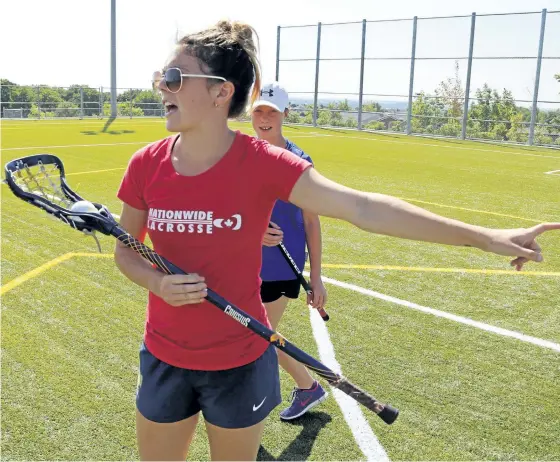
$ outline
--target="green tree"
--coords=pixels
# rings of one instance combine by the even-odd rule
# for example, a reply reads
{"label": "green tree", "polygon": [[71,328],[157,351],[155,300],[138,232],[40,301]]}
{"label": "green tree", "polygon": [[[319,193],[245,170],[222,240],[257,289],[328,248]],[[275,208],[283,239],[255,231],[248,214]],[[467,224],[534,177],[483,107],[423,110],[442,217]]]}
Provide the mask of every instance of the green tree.
{"label": "green tree", "polygon": [[492,101],[493,93],[491,88],[485,83],[482,89],[477,89],[475,92],[475,102],[471,104],[469,111],[469,119],[479,121],[483,131],[488,131],[489,125],[489,120],[491,119],[493,100]]}
{"label": "green tree", "polygon": [[383,109],[381,105],[377,102],[370,101],[372,102],[367,102],[362,104],[362,111],[365,112],[369,112],[373,113],[378,112],[383,112]]}
{"label": "green tree", "polygon": [[134,100],[142,90],[138,89],[129,89],[124,92],[120,94],[117,95],[117,102],[124,102]]}
{"label": "green tree", "polygon": [[486,84],[482,88],[475,91],[475,101],[471,106],[469,110],[469,118],[472,122],[478,121],[480,129],[480,137],[489,139],[510,140],[522,142],[526,140],[528,134],[526,122],[530,121],[530,112],[527,108],[523,108],[516,106],[512,92],[504,88],[501,94],[496,90],[491,88]]}
{"label": "green tree", "polygon": [[149,90],[143,90],[138,92],[134,98],[134,104],[140,108],[141,108],[145,116],[159,116],[161,113],[161,98],[156,92]]}
{"label": "green tree", "polygon": [[17,86],[12,88],[11,93],[11,103],[9,104],[9,108],[18,109],[20,108],[23,109],[23,117],[28,117],[31,110],[33,104],[37,102],[37,93],[35,89],[31,87],[21,86]]}
{"label": "green tree", "polygon": [[528,138],[528,130],[527,125],[524,124],[524,116],[522,112],[518,112],[511,117],[510,122],[510,127],[507,133],[507,139],[511,141],[520,142],[527,142]]}
{"label": "green tree", "polygon": [[13,91],[18,85],[12,82],[7,79],[0,79],[0,113],[4,114],[3,113],[3,108],[11,108],[12,96]]}
{"label": "green tree", "polygon": [[[330,121],[329,125],[336,126],[345,126],[345,123],[342,115],[341,112],[330,112]],[[350,116],[349,119],[351,118]]]}
{"label": "green tree", "polygon": [[[129,102],[122,102],[117,104],[117,112],[118,116],[129,117],[132,115],[134,117],[140,117],[145,115],[142,109],[133,105],[131,106]],[[111,115],[111,103],[108,101],[104,103],[103,110],[103,115],[107,117]]]}
{"label": "green tree", "polygon": [[302,119],[298,111],[296,110],[290,110],[287,117],[285,119],[286,122],[289,123],[301,123],[301,119]]}
{"label": "green tree", "polygon": [[98,89],[83,85],[73,85],[66,91],[65,100],[73,103],[75,107],[81,107],[81,94],[83,91],[83,97],[84,117],[99,115],[99,104],[100,94]]}
{"label": "green tree", "polygon": [[323,126],[327,126],[332,124],[330,122],[331,120],[331,112],[328,110],[320,110],[319,112],[318,110],[317,125]]}
{"label": "green tree", "polygon": [[463,112],[463,107],[465,94],[459,74],[459,64],[457,60],[455,63],[455,73],[454,77],[450,77],[440,83],[436,89],[435,94],[444,108],[446,116],[457,118],[461,116]]}
{"label": "green tree", "polygon": [[377,121],[373,121],[364,125],[364,128],[370,130],[384,130],[385,128],[385,124],[381,122]]}
{"label": "green tree", "polygon": [[80,107],[69,101],[64,101],[59,103],[55,111],[53,111],[56,117],[79,117],[81,113]]}
{"label": "green tree", "polygon": [[64,100],[59,89],[51,87],[45,86],[40,86],[37,92],[38,94],[38,103],[42,112],[54,112],[54,111],[60,102],[61,104]]}
{"label": "green tree", "polygon": [[347,99],[344,100],[335,105],[335,108],[340,110],[347,111],[351,111],[352,109],[349,104]]}
{"label": "green tree", "polygon": [[448,119],[448,122],[439,128],[439,134],[446,136],[450,136],[457,137],[461,134],[462,128],[461,124],[455,119]]}
{"label": "green tree", "polygon": [[555,135],[560,133],[560,109],[552,111],[538,111],[538,118],[537,122],[540,124],[543,124],[542,128],[545,133],[549,135]]}
{"label": "green tree", "polygon": [[[434,92],[434,95],[429,95],[422,91],[416,97],[412,105],[411,111],[413,116],[411,124],[413,133],[419,133],[440,134],[448,136],[457,136],[461,133],[461,128],[458,120],[461,116],[463,111],[464,97],[464,91],[461,80],[459,76],[459,64],[455,61],[455,72],[454,76],[440,82]],[[397,124],[399,131],[404,128],[402,124]]]}
{"label": "green tree", "polygon": [[421,92],[416,97],[412,105],[412,131],[415,133],[437,133],[438,128],[446,123],[446,119],[442,118],[444,115],[444,108],[442,103],[438,98],[430,97],[423,92]]}
{"label": "green tree", "polygon": [[394,122],[393,122],[391,126],[392,131],[397,132],[404,132],[406,127],[406,122],[404,121],[399,120]]}
{"label": "green tree", "polygon": [[303,124],[311,125],[313,122],[313,116],[311,111],[304,116],[303,120]]}

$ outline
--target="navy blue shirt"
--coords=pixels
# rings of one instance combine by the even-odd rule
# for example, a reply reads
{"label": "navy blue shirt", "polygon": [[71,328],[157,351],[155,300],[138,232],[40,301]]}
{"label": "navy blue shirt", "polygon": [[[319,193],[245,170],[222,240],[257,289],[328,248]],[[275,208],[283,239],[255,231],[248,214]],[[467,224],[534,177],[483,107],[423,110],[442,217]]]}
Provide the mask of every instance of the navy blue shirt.
{"label": "navy blue shirt", "polygon": [[[277,200],[273,209],[271,220],[280,227],[284,234],[283,243],[301,271],[304,267],[306,256],[305,250],[306,246],[306,239],[303,216],[303,211],[298,207],[288,202]],[[261,276],[262,281],[280,281],[297,279],[295,274],[286,261],[281,252],[278,246],[271,247],[263,246]],[[312,159],[292,142],[288,140],[286,142],[286,149],[299,157],[312,163]]]}

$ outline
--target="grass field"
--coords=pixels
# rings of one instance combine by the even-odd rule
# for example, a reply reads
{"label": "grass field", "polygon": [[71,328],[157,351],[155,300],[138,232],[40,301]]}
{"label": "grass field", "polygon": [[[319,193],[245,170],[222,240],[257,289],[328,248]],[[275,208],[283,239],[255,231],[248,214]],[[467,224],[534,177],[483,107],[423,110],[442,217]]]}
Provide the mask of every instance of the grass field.
{"label": "grass field", "polygon": [[[136,460],[134,406],[138,352],[144,321],[146,293],[123,277],[111,260],[114,238],[101,236],[102,255],[93,241],[16,198],[2,184],[2,397],[2,460]],[[398,421],[390,427],[365,410],[367,421],[391,460],[560,460],[560,351],[532,344],[327,283],[330,319],[328,327],[338,362],[349,379],[402,411]],[[297,127],[288,127],[285,133],[313,157],[317,168],[325,175],[354,188],[391,194],[447,216],[490,227],[531,226],[541,221],[560,221],[560,176],[544,173],[560,169],[560,152],[552,150]],[[523,273],[512,272],[506,259],[471,249],[417,243],[368,234],[344,222],[323,218],[325,276],[417,304],[560,344],[560,232],[543,236],[545,263],[528,265]],[[104,120],[2,122],[2,166],[10,159],[45,151],[63,158],[70,186],[86,198],[107,205],[113,213],[121,213],[115,193],[130,155],[144,144],[167,135],[162,120],[115,120],[109,133],[101,133]],[[293,424],[280,423],[277,408],[268,421],[259,456],[260,460],[362,460],[366,459],[332,394],[323,405]],[[319,353],[303,298],[291,305],[280,330],[286,337],[314,356]],[[205,433],[200,425],[188,459],[204,460],[209,457]],[[284,404],[288,402],[292,382],[282,373]],[[237,123],[232,126],[250,133],[250,126]]]}

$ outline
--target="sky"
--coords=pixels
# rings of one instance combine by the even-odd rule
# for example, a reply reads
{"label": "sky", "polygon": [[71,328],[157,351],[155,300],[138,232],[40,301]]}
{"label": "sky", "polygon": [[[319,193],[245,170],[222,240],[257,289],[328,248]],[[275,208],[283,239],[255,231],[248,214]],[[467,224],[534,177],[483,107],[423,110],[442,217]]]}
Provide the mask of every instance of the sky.
{"label": "sky", "polygon": [[[265,81],[275,78],[277,26],[281,26],[281,59],[315,58],[317,27],[284,28],[290,26],[322,23],[321,58],[360,58],[362,20],[409,19],[399,22],[368,23],[366,37],[366,58],[403,57],[404,60],[366,60],[364,77],[364,93],[404,96],[408,94],[412,27],[411,17],[461,15],[550,10],[560,10],[560,0],[402,0],[398,1],[358,0],[287,0],[266,3],[262,2],[214,0],[198,4],[196,13],[190,0],[117,0],[117,87],[122,88],[149,88],[152,71],[161,68],[172,49],[177,35],[199,30],[223,18],[247,22],[256,28],[260,39],[260,54]],[[77,84],[108,88],[110,84],[110,0],[0,0],[0,76],[22,85],[43,84],[61,86]],[[477,17],[474,51],[475,56],[536,56],[541,18],[537,15]],[[466,57],[468,53],[470,18],[419,20],[418,24],[416,57]],[[474,60],[472,82],[473,91],[486,82],[494,88],[512,90],[518,100],[532,100],[536,61],[531,60]],[[319,92],[347,93],[349,98],[359,90],[359,60],[320,62]],[[282,62],[280,66],[280,81],[294,97],[297,92],[310,92],[297,96],[311,97],[315,79],[315,61]],[[454,60],[417,60],[414,90],[432,92],[440,81],[454,74]],[[540,106],[560,109],[560,85],[553,77],[560,69],[560,59],[545,59],[542,66],[539,99],[558,103]],[[560,13],[548,14],[545,38],[544,56],[560,58]],[[467,61],[459,60],[459,73],[464,83]],[[405,98],[366,96],[366,100],[396,100]],[[355,24],[330,26],[324,24],[345,21],[360,22]]]}

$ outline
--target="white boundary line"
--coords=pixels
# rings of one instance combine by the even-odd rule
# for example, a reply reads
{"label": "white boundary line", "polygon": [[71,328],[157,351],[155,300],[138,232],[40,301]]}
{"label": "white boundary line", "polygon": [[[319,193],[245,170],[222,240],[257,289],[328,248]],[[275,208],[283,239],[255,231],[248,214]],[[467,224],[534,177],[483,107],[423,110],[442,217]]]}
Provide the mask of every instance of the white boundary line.
{"label": "white boundary line", "polygon": [[[340,390],[330,387],[334,397],[338,404],[349,427],[360,449],[368,461],[388,462],[390,459],[382,446],[373,432],[358,403]],[[313,334],[318,348],[320,359],[322,362],[334,371],[341,374],[341,368],[335,357],[334,349],[327,329],[325,323],[320,316],[316,309],[309,309]]]}
{"label": "white boundary line", "polygon": [[545,172],[545,174],[554,175],[560,175],[560,170],[555,170],[551,171]]}
{"label": "white boundary line", "polygon": [[[560,352],[560,344],[534,337],[526,335],[522,333],[505,329],[446,312],[423,306],[367,289],[323,276],[322,281],[366,295],[422,312],[463,324],[496,334],[512,338],[541,347]],[[308,276],[309,272],[303,272]]]}

